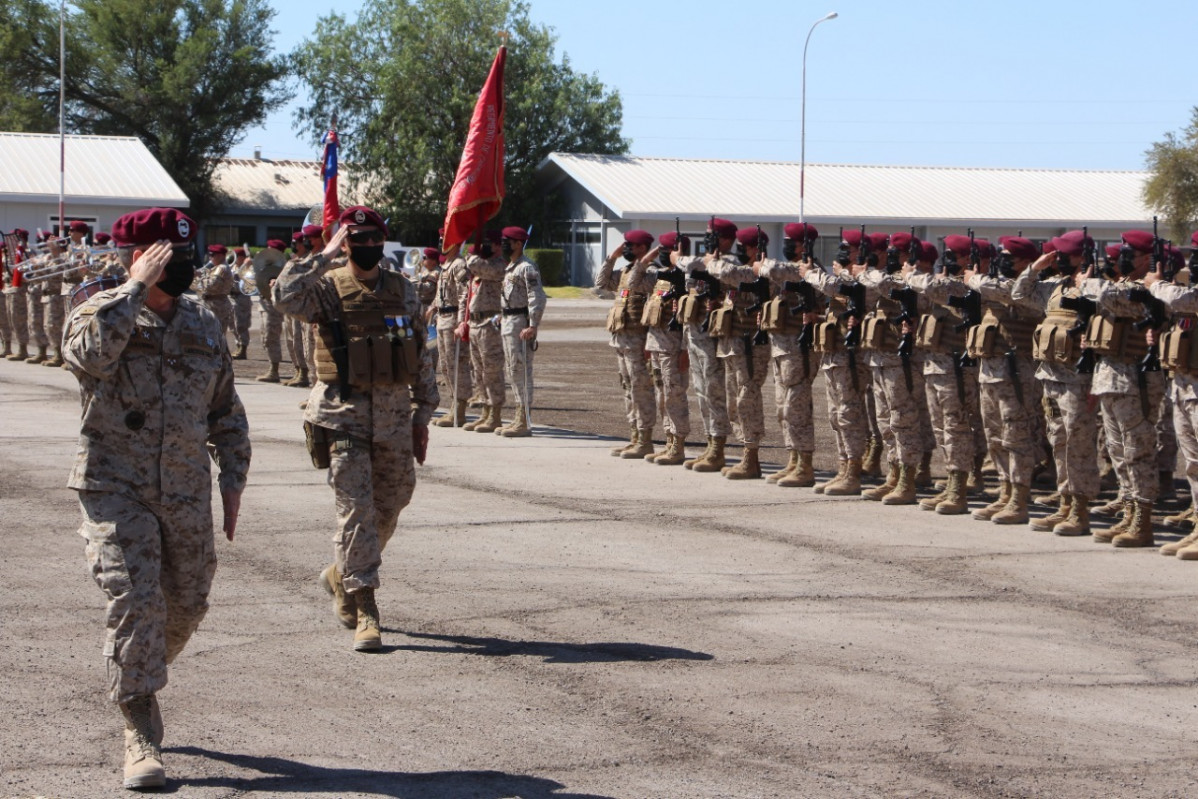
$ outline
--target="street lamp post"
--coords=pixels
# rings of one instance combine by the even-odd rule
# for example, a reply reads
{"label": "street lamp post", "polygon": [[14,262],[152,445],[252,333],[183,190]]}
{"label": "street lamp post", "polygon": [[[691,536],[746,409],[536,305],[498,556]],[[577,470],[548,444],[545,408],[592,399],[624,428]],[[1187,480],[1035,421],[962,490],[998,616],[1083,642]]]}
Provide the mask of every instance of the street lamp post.
{"label": "street lamp post", "polygon": [[806,39],[803,50],[802,69],[801,112],[801,157],[800,180],[800,223],[805,222],[805,123],[806,91],[806,63],[807,51],[811,36],[817,26],[823,22],[834,19],[838,16],[837,12],[831,12],[812,24]]}

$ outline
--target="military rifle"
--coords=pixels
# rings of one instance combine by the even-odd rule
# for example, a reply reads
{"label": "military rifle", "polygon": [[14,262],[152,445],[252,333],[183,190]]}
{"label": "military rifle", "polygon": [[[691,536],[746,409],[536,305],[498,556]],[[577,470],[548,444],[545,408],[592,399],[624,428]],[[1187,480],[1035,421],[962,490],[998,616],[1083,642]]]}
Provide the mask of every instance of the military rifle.
{"label": "military rifle", "polygon": [[841,267],[847,267],[851,264],[850,253],[850,245],[844,237],[844,229],[842,225],[840,228],[840,240],[835,260]]}
{"label": "military rifle", "polygon": [[[970,263],[970,269],[976,273],[981,265],[980,249],[977,245],[975,239],[975,234],[973,229],[969,228],[967,232],[970,242],[970,251],[969,255]],[[993,272],[993,258],[991,268]]]}
{"label": "military rifle", "polygon": [[921,255],[921,247],[919,242],[915,236],[915,226],[910,226],[910,234],[911,238],[908,249],[908,253],[907,264],[913,267],[917,266]]}
{"label": "military rifle", "polygon": [[848,299],[848,308],[840,314],[840,319],[851,319],[857,323],[851,327],[845,337],[844,343],[846,347],[856,347],[860,341],[860,329],[862,320],[867,312],[866,303],[866,288],[864,284],[855,281],[850,283],[841,283],[838,287],[838,293]]}
{"label": "military rifle", "polygon": [[1165,241],[1158,236],[1158,218],[1154,215],[1153,222],[1153,245],[1152,254],[1153,262],[1151,268],[1154,271],[1159,265],[1162,270],[1162,276],[1166,282],[1172,282],[1175,273],[1172,258],[1166,255]]}

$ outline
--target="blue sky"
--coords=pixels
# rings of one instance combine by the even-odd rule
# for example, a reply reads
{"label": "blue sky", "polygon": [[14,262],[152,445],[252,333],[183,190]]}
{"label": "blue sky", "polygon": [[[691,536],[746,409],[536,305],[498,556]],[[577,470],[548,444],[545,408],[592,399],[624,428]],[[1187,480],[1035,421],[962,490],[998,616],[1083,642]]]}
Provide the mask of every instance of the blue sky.
{"label": "blue sky", "polygon": [[[1010,0],[1001,3],[859,0],[673,0],[606,0],[602,5],[566,0],[530,0],[532,19],[555,29],[558,57],[565,53],[574,69],[593,74],[623,96],[624,132],[637,156],[799,161],[802,46],[811,24],[832,10],[840,16],[819,26],[812,37],[807,62],[807,162],[1095,169],[1141,169],[1144,151],[1168,131],[1180,131],[1198,100],[1198,63],[1188,40],[1198,28],[1198,4],[1173,0],[1132,3]],[[231,155],[248,157],[259,143],[266,158],[315,158],[319,154],[295,136],[287,110],[271,116],[265,127],[251,131]],[[288,51],[302,40],[331,5],[307,0],[273,0],[276,50]],[[360,4],[351,0],[335,6],[351,20]]]}

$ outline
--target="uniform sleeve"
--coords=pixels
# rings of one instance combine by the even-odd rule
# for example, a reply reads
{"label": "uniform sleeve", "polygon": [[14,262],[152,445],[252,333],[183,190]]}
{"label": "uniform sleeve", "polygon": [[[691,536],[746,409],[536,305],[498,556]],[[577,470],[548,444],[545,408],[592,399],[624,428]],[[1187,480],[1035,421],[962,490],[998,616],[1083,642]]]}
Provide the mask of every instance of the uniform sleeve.
{"label": "uniform sleeve", "polygon": [[1107,280],[1090,278],[1084,281],[1081,289],[1083,296],[1095,301],[1100,308],[1105,310],[1117,317],[1127,318],[1144,316],[1146,310],[1143,304],[1131,301],[1128,295],[1133,288],[1142,287],[1140,284],[1121,281],[1116,282]]}
{"label": "uniform sleeve", "polygon": [[799,268],[794,263],[773,259],[765,259],[761,271],[761,276],[767,277],[776,288],[788,281],[794,282],[801,279]]}
{"label": "uniform sleeve", "polygon": [[539,327],[547,302],[547,298],[538,269],[532,261],[525,261],[524,265],[525,281],[529,313],[529,321],[532,326]]}
{"label": "uniform sleeve", "polygon": [[630,291],[641,293],[647,293],[651,292],[656,282],[656,270],[650,270],[649,265],[638,260],[630,266],[628,287]]}
{"label": "uniform sleeve", "polygon": [[1165,303],[1170,312],[1182,314],[1198,314],[1198,289],[1179,286],[1162,280],[1153,284],[1150,290],[1153,295]]}
{"label": "uniform sleeve", "polygon": [[506,263],[498,256],[487,259],[477,256],[471,256],[467,263],[471,274],[481,280],[486,281],[498,282],[503,280]]}
{"label": "uniform sleeve", "polygon": [[594,289],[604,291],[615,291],[618,285],[618,279],[614,277],[614,268],[616,260],[608,256],[603,262],[595,278]]}
{"label": "uniform sleeve", "polygon": [[735,263],[729,259],[721,257],[713,260],[712,264],[708,267],[708,271],[725,285],[735,288],[741,284],[756,281],[757,277],[750,266]]}
{"label": "uniform sleeve", "polygon": [[118,368],[118,362],[128,343],[138,316],[144,306],[148,290],[145,284],[131,279],[116,290],[113,295],[87,301],[71,313],[64,336],[64,358],[72,369],[103,380],[111,378]]}
{"label": "uniform sleeve", "polygon": [[[283,270],[272,289],[272,298],[276,308],[282,312],[299,318],[307,322],[326,322],[328,310],[331,306],[324,294],[333,289],[322,278],[333,265],[331,261],[327,261],[322,254],[318,253],[308,258],[289,263]],[[338,302],[337,297],[332,297],[334,304]]]}
{"label": "uniform sleeve", "polygon": [[246,412],[234,386],[234,372],[231,358],[227,348],[222,346],[221,356],[222,362],[209,408],[208,421],[208,451],[219,469],[219,485],[221,489],[240,491],[244,489],[251,459],[251,447]]}

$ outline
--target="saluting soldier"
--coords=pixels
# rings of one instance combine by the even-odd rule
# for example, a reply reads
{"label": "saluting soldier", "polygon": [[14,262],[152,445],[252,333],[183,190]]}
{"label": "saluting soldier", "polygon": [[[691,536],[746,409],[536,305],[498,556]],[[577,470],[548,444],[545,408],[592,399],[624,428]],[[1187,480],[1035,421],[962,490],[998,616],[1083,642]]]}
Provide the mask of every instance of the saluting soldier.
{"label": "saluting soldier", "polygon": [[[248,252],[239,248],[234,251],[236,260],[233,270],[234,281],[230,289],[230,298],[234,319],[234,336],[237,347],[232,357],[236,360],[247,360],[253,312],[253,299],[245,290],[242,274],[254,267]],[[277,252],[282,259],[282,250],[285,246],[282,241],[272,239],[267,242],[267,248]]]}
{"label": "saluting soldier", "polygon": [[19,228],[12,232],[17,238],[17,256],[14,263],[8,264],[8,279],[3,288],[4,298],[14,347],[6,356],[7,360],[24,361],[29,357],[28,347],[30,334],[29,308],[27,298],[28,290],[24,282],[22,273],[26,262],[26,250],[29,232]]}
{"label": "saluting soldier", "polygon": [[476,389],[485,400],[482,412],[476,420],[465,425],[463,429],[482,433],[495,432],[502,424],[501,416],[505,400],[504,371],[504,345],[499,325],[506,259],[494,246],[500,236],[488,233],[483,241],[471,247],[467,267],[470,277],[466,298],[467,320],[459,325],[457,333],[464,341],[468,339]]}
{"label": "saluting soldier", "polygon": [[196,292],[205,306],[209,308],[221,323],[223,330],[227,333],[234,325],[233,311],[229,297],[234,281],[233,273],[225,262],[228,250],[222,243],[207,246],[209,261],[198,274],[194,284]]}
{"label": "saluting soldier", "polygon": [[502,283],[502,336],[507,375],[517,402],[516,413],[512,424],[501,426],[496,432],[505,437],[527,437],[533,435],[528,423],[533,401],[533,358],[537,345],[536,336],[545,308],[547,299],[536,264],[523,254],[527,233],[522,227],[510,226],[502,230],[501,250],[508,260]]}
{"label": "saluting soldier", "polygon": [[[295,376],[283,384],[303,388],[309,387],[315,373],[315,326],[298,317],[286,314],[276,309],[274,310],[282,317],[284,334],[289,357],[295,370]],[[305,225],[298,234],[293,235],[293,260],[303,260],[322,250],[325,244],[323,240],[323,229],[316,225]],[[272,287],[277,277],[269,281]],[[272,294],[271,306],[274,307]],[[260,286],[260,294],[264,290]]]}

